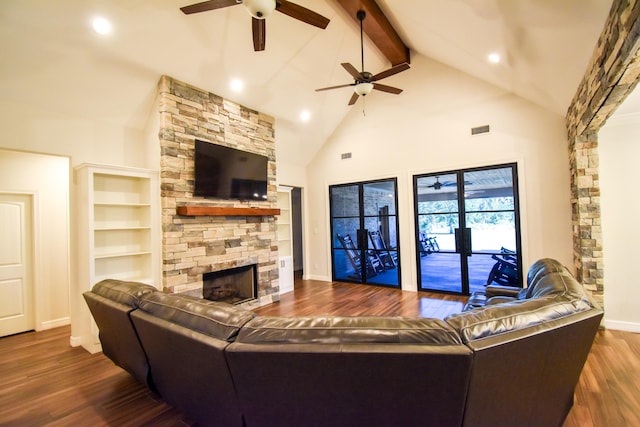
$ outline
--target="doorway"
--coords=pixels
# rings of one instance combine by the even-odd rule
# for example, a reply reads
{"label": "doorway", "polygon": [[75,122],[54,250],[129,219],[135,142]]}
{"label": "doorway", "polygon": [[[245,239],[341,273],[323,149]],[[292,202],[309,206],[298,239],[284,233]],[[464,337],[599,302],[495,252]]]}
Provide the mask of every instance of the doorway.
{"label": "doorway", "polygon": [[397,179],[385,179],[372,181],[329,186],[332,245],[332,280],[395,287],[400,287],[400,261],[397,212]]}
{"label": "doorway", "polygon": [[445,292],[465,295],[482,290],[489,282],[522,287],[521,244],[517,176],[517,165],[513,163],[500,165],[419,175],[413,176],[418,279],[418,290]]}
{"label": "doorway", "polygon": [[302,232],[303,228],[302,217],[302,188],[298,187],[293,187],[291,193],[291,210],[293,254],[293,259],[294,279],[297,280],[302,279],[304,262],[303,255],[303,236]]}

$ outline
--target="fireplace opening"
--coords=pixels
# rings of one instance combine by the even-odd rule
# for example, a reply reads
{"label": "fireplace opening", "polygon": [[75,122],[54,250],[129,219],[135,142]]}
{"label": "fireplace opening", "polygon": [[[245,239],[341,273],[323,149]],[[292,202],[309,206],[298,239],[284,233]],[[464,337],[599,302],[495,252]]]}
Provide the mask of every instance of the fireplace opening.
{"label": "fireplace opening", "polygon": [[257,264],[244,266],[207,273],[203,274],[203,298],[208,300],[228,303],[233,304],[239,304],[256,298],[257,288]]}

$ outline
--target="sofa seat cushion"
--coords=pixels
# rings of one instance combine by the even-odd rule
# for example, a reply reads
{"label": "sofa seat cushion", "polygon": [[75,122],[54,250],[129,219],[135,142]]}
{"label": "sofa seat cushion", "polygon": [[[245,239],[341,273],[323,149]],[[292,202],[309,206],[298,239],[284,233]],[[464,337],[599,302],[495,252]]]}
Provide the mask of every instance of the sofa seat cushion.
{"label": "sofa seat cushion", "polygon": [[110,279],[106,279],[94,285],[91,291],[95,294],[103,297],[117,303],[125,305],[132,308],[137,308],[142,300],[147,296],[158,291],[155,287],[138,282],[133,282]]}
{"label": "sofa seat cushion", "polygon": [[466,344],[476,340],[513,331],[521,330],[545,323],[560,318],[592,309],[591,305],[586,299],[573,297],[568,295],[551,295],[546,297],[524,300],[519,300],[493,305],[488,305],[484,307],[448,316],[445,321],[459,333],[464,343]]}
{"label": "sofa seat cushion", "polygon": [[166,294],[159,292],[151,295],[140,303],[140,309],[156,317],[182,326],[214,338],[229,341],[233,340],[242,326],[254,317],[254,313],[229,304],[176,294]]}
{"label": "sofa seat cushion", "polygon": [[455,331],[440,319],[365,316],[359,317],[321,316],[319,317],[296,317],[292,318],[272,317],[257,317],[246,324],[242,329],[236,342],[253,344],[270,343],[304,344],[309,343],[334,344],[359,343],[427,343],[439,345],[456,345],[461,344],[460,339]]}

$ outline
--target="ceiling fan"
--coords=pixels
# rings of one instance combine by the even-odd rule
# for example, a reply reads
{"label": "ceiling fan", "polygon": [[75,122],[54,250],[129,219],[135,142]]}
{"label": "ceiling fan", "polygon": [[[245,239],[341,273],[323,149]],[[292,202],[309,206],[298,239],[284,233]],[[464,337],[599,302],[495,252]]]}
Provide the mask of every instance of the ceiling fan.
{"label": "ceiling fan", "polygon": [[[457,186],[457,182],[455,181],[440,182],[439,180],[439,176],[436,176],[436,182],[432,184],[427,186],[427,188],[432,188],[435,190],[439,190],[443,187]],[[469,181],[464,181],[465,186],[466,185],[470,185],[473,184]]]}
{"label": "ceiling fan", "polygon": [[374,75],[364,70],[363,26],[363,21],[367,15],[364,10],[359,10],[356,15],[360,22],[361,50],[362,71],[360,73],[351,63],[342,63],[343,68],[355,79],[354,83],[340,85],[316,89],[316,91],[322,91],[352,86],[354,87],[354,93],[351,97],[348,105],[354,105],[359,96],[366,96],[374,89],[394,94],[400,94],[402,89],[380,84],[375,82],[391,76],[410,68],[408,63],[399,64],[378,74]]}
{"label": "ceiling fan", "polygon": [[274,9],[293,18],[325,30],[330,20],[319,14],[304,7],[286,0],[209,0],[199,3],[179,8],[185,14],[190,14],[223,8],[240,4],[244,5],[252,16],[252,28],[254,51],[264,51],[266,42],[266,23],[265,19]]}

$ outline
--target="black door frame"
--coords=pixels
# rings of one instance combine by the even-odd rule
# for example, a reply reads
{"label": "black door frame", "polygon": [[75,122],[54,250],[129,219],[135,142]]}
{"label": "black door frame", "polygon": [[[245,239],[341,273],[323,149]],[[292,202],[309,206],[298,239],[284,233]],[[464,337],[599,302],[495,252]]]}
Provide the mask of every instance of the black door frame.
{"label": "black door frame", "polygon": [[[397,177],[392,177],[366,181],[361,181],[341,184],[329,185],[329,192],[331,247],[331,259],[332,263],[331,268],[333,281],[340,281],[401,289],[400,249],[398,199],[398,192]],[[389,182],[393,184],[395,213],[387,215],[387,217],[395,217],[395,223],[396,247],[393,249],[397,256],[397,284],[373,283],[368,280],[367,267],[367,252],[369,249],[369,239],[365,223],[366,218],[381,218],[380,210],[370,215],[365,215],[364,196],[364,187],[369,184],[381,183],[385,183]],[[337,278],[336,271],[335,249],[342,250],[344,249],[335,245],[336,230],[334,228],[334,219],[347,218],[355,218],[351,216],[333,216],[332,189],[342,187],[351,187],[358,186],[358,194],[359,204],[358,211],[359,227],[356,231],[355,241],[359,254],[361,270],[360,274],[361,280],[340,278]]]}
{"label": "black door frame", "polygon": [[[470,295],[469,263],[468,257],[473,254],[471,244],[471,229],[466,226],[466,213],[464,192],[465,188],[464,176],[466,172],[471,172],[505,168],[511,168],[512,174],[512,188],[514,200],[514,213],[518,283],[519,287],[523,287],[521,230],[518,175],[517,162],[461,169],[414,175],[413,180],[415,241],[416,249],[417,286],[419,291],[439,292],[460,295]],[[458,228],[455,235],[456,253],[460,253],[461,279],[461,292],[438,290],[423,287],[422,283],[419,226],[418,199],[418,189],[417,180],[421,178],[447,175],[456,174],[457,182]],[[500,255],[500,252],[483,252],[492,255]]]}

